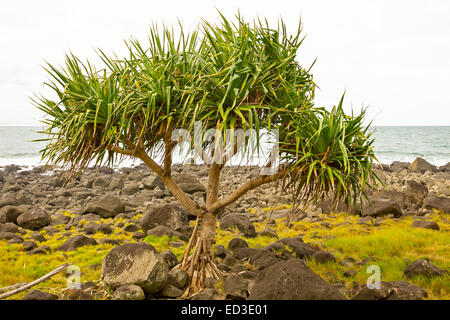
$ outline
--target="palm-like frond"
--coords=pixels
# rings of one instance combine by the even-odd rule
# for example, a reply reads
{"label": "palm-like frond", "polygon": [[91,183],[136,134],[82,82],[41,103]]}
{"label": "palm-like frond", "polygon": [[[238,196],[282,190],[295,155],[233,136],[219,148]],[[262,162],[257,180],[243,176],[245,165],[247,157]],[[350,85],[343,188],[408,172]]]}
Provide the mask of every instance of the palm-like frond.
{"label": "palm-like frond", "polygon": [[[122,59],[109,57],[100,50],[99,54],[105,65],[104,69],[98,70],[71,54],[66,56],[65,67],[59,69],[49,64],[47,69],[53,79],[48,84],[58,96],[57,101],[41,97],[33,102],[46,114],[44,131],[49,137],[47,146],[41,153],[50,163],[64,165],[72,170],[82,170],[91,163],[114,162],[119,154],[110,150],[112,146],[128,149],[137,146],[149,153],[161,151],[163,141],[167,141],[175,129],[187,129],[193,134],[195,124],[200,122],[203,128],[215,128],[225,137],[228,129],[251,129],[255,131],[256,145],[262,133],[279,130],[280,164],[289,171],[285,176],[287,185],[294,188],[296,198],[319,198],[330,192],[334,193],[336,200],[343,199],[352,204],[358,196],[364,196],[365,188],[378,180],[371,168],[375,158],[372,145],[371,133],[363,126],[364,112],[356,116],[344,115],[341,101],[331,112],[313,106],[315,84],[310,69],[302,68],[296,60],[298,51],[303,41],[300,23],[296,34],[289,36],[281,19],[277,28],[270,28],[267,21],[255,20],[251,25],[238,15],[235,24],[222,17],[218,26],[203,20],[200,30],[185,35],[181,27],[177,40],[173,31],[165,27],[160,31],[156,25],[151,27],[147,46],[134,39],[127,42],[129,56]],[[251,135],[244,140],[243,148],[254,142]],[[219,143],[217,139],[204,144]]]}

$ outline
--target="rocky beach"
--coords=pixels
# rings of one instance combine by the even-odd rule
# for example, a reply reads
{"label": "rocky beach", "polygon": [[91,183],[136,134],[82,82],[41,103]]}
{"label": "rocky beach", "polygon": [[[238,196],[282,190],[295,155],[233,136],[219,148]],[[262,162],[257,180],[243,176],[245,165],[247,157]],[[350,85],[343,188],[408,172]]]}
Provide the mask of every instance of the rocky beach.
{"label": "rocky beach", "polygon": [[[192,299],[359,299],[368,300],[391,299],[409,300],[426,299],[450,299],[450,163],[437,167],[418,157],[413,163],[397,162],[377,167],[375,171],[386,185],[386,189],[369,192],[371,203],[364,201],[349,209],[343,205],[333,208],[330,201],[325,200],[301,209],[292,210],[289,199],[276,184],[265,186],[251,191],[220,213],[214,255],[218,268],[227,274],[222,281],[210,279],[205,290],[195,295]],[[195,218],[182,208],[157,176],[144,165],[114,170],[106,167],[90,168],[82,175],[66,180],[64,172],[56,169],[47,171],[41,166],[29,167],[9,165],[0,167],[0,295],[5,292],[2,288],[33,281],[64,263],[70,263],[74,266],[69,273],[62,273],[28,290],[12,296],[7,299],[45,300],[108,299],[132,300],[155,299],[177,299],[183,294],[187,281],[187,273],[177,268],[194,226]],[[208,167],[199,165],[172,165],[174,179],[190,197],[202,204],[207,183]],[[239,185],[259,175],[259,167],[224,167],[221,185],[221,195],[227,195]],[[368,288],[368,266],[376,266],[380,271],[380,287],[373,289]]]}

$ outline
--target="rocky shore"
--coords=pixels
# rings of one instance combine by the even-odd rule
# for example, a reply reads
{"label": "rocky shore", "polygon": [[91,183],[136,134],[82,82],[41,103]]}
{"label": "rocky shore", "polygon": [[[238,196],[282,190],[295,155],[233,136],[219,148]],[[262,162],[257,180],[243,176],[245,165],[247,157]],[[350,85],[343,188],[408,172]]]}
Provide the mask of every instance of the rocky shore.
{"label": "rocky shore", "polygon": [[[228,274],[219,284],[211,279],[207,289],[196,295],[195,299],[421,299],[429,297],[429,291],[413,283],[430,283],[434,298],[448,298],[450,294],[448,267],[450,260],[449,250],[435,253],[436,261],[431,257],[411,261],[401,260],[402,272],[396,281],[382,281],[378,289],[370,290],[364,281],[357,281],[369,277],[363,267],[385,257],[365,256],[351,257],[332,240],[353,230],[357,237],[393,229],[397,225],[418,237],[438,237],[450,243],[450,163],[438,168],[419,158],[412,163],[397,162],[374,169],[388,188],[369,193],[371,203],[364,201],[351,210],[342,205],[332,209],[330,201],[323,201],[299,211],[289,210],[289,197],[283,194],[276,185],[264,186],[250,192],[220,213],[218,241],[214,255],[220,269]],[[88,169],[86,173],[65,182],[63,171],[56,170],[45,172],[42,167],[25,168],[11,165],[0,168],[0,257],[3,250],[10,250],[9,260],[27,259],[32,262],[46,256],[68,261],[84,254],[96,254],[88,248],[96,248],[100,262],[82,268],[81,275],[91,272],[100,278],[82,282],[78,288],[65,288],[60,280],[58,292],[39,288],[19,297],[26,299],[171,299],[181,297],[187,282],[187,274],[175,267],[192,230],[194,217],[181,207],[155,174],[143,165],[115,170],[106,167]],[[174,165],[172,171],[180,187],[196,201],[203,202],[208,171],[205,166],[191,166]],[[227,194],[246,181],[259,175],[259,167],[227,167],[223,170],[221,193]],[[11,285],[14,279],[0,276],[0,287]],[[6,268],[7,260],[0,258],[0,263]],[[13,270],[0,268],[4,275]]]}

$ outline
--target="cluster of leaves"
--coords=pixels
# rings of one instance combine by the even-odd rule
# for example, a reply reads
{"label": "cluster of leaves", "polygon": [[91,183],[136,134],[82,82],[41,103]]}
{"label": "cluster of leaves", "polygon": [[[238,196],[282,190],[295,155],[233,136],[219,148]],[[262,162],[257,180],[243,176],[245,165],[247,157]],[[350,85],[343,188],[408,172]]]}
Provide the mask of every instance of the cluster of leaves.
{"label": "cluster of leaves", "polygon": [[221,21],[217,26],[204,20],[196,31],[186,34],[180,26],[177,37],[172,29],[152,26],[146,47],[134,38],[126,43],[130,56],[122,59],[109,57],[100,50],[99,54],[106,67],[98,71],[88,62],[84,63],[74,55],[67,55],[65,66],[61,70],[49,64],[47,69],[53,79],[47,84],[57,93],[58,101],[44,97],[34,100],[36,106],[46,114],[45,120],[48,145],[42,152],[44,159],[53,164],[60,164],[74,171],[83,169],[90,164],[113,163],[122,154],[111,151],[111,146],[126,148],[140,147],[149,154],[160,151],[175,129],[185,129],[193,132],[195,124],[200,122],[203,128],[215,128],[226,137],[225,130],[232,129],[255,129],[257,146],[261,135],[278,130],[281,156],[280,164],[289,169],[289,181],[298,191],[305,190],[305,195],[317,198],[333,190],[338,198],[350,200],[363,192],[368,178],[374,178],[371,168],[374,157],[370,136],[363,124],[364,113],[355,117],[346,116],[342,110],[342,102],[330,112],[313,106],[315,84],[310,69],[303,69],[296,60],[298,50],[303,41],[301,23],[295,35],[288,35],[285,23],[281,19],[277,28],[270,28],[267,21],[255,20],[252,24],[245,22],[238,14],[236,23],[232,23],[221,15]]}

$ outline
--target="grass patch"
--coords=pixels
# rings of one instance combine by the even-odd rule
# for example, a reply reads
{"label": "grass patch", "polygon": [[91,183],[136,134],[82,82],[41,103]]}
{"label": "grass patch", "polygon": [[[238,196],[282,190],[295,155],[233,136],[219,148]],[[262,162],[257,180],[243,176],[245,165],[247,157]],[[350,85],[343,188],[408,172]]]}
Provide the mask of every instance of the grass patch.
{"label": "grass patch", "polygon": [[[405,279],[402,272],[412,261],[419,259],[428,259],[435,265],[445,270],[450,266],[449,234],[450,230],[450,215],[434,212],[429,218],[440,225],[440,231],[412,228],[412,220],[409,216],[400,220],[385,219],[378,225],[357,224],[359,217],[340,214],[320,215],[321,222],[302,221],[294,222],[288,227],[284,220],[276,220],[277,224],[271,226],[281,238],[302,236],[305,242],[334,253],[338,261],[320,264],[311,259],[305,262],[315,272],[330,283],[343,282],[349,287],[354,280],[363,285],[371,274],[366,273],[368,265],[375,264],[381,268],[381,281],[395,281],[406,280],[421,287],[428,291],[429,299],[450,299],[450,275],[428,279],[421,277]],[[0,287],[8,286],[17,283],[33,281],[66,262],[76,264],[81,270],[81,282],[99,281],[101,272],[100,265],[104,257],[114,246],[110,245],[99,245],[82,247],[76,251],[64,252],[54,250],[68,239],[62,235],[69,231],[74,235],[79,234],[74,227],[68,230],[61,226],[55,226],[58,232],[51,237],[46,231],[40,231],[48,239],[38,246],[47,245],[53,250],[50,254],[30,256],[24,253],[21,244],[8,245],[5,240],[0,240]],[[180,260],[187,244],[176,248],[170,246],[171,241],[181,241],[177,238],[166,236],[160,237],[148,236],[143,240],[153,245],[158,251],[171,250]],[[63,272],[32,288],[60,295],[67,286],[67,276]],[[132,233],[128,233],[116,227],[111,235],[99,233],[89,236],[97,239],[106,238],[129,242],[135,242],[132,238]],[[216,245],[222,245],[227,248],[229,241],[239,235],[237,228],[227,232],[217,227]],[[250,247],[262,248],[277,240],[266,236],[258,236],[254,238],[245,238]],[[375,257],[377,261],[370,261],[367,265],[347,267],[338,263],[349,257],[358,262],[368,257]],[[103,219],[96,223],[123,222],[126,219]],[[343,273],[350,269],[357,271],[355,276],[347,278]],[[265,222],[255,223],[256,230],[260,232],[265,227]],[[21,299],[29,290],[9,298],[11,299]],[[30,240],[31,230],[23,235],[24,240]]]}

